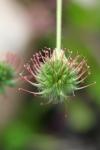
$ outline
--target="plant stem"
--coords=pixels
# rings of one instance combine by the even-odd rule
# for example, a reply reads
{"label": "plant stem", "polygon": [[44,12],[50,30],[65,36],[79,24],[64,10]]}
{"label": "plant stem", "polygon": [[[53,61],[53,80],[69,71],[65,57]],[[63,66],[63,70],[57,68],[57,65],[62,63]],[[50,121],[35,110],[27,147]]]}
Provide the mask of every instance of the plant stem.
{"label": "plant stem", "polygon": [[56,23],[57,21],[56,26],[56,31],[57,29],[56,34],[56,49],[59,50],[61,49],[61,35],[62,29],[61,31],[62,27],[62,0],[57,0],[57,8],[56,15],[57,19],[56,17],[57,20]]}

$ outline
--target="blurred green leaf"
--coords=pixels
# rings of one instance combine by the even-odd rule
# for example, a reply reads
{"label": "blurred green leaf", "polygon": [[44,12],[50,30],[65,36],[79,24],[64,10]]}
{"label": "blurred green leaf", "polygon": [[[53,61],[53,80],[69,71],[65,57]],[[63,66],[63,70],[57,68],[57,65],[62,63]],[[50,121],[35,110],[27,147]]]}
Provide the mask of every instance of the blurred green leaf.
{"label": "blurred green leaf", "polygon": [[16,122],[12,124],[6,129],[4,134],[3,137],[5,145],[5,147],[7,150],[9,149],[13,150],[17,148],[19,148],[26,144],[30,138],[32,133],[31,132],[30,128],[28,128],[25,124],[18,122]]}
{"label": "blurred green leaf", "polygon": [[67,13],[68,13],[66,20],[67,18],[74,26],[78,28],[78,27],[87,28],[88,30],[92,29],[96,29],[96,28],[100,27],[100,14],[99,16],[100,10],[100,5],[99,7],[95,7],[90,9],[82,7],[79,5],[75,3],[71,3],[71,1],[66,9],[67,9]]}
{"label": "blurred green leaf", "polygon": [[95,125],[95,121],[96,121],[95,115],[91,108],[89,107],[83,102],[79,100],[74,100],[76,101],[71,102],[69,108],[69,122],[70,126],[72,129],[73,130],[81,132],[84,132],[90,129]]}
{"label": "blurred green leaf", "polygon": [[33,142],[34,144],[32,145],[36,145],[34,146],[41,150],[52,150],[50,149],[55,150],[57,146],[57,141],[58,143],[57,139],[49,135],[41,134],[37,135],[39,134],[34,134],[33,137]]}

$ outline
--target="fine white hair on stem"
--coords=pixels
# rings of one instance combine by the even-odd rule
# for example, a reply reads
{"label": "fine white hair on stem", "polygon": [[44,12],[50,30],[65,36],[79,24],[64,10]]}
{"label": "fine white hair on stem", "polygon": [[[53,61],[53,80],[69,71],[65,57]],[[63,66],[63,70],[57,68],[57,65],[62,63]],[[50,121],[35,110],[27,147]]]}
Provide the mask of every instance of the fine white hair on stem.
{"label": "fine white hair on stem", "polygon": [[56,31],[57,29],[56,34],[56,47],[58,51],[61,49],[61,35],[62,29],[61,31],[62,27],[62,0],[57,0],[57,8],[56,15],[57,19],[56,17],[57,21],[56,19]]}

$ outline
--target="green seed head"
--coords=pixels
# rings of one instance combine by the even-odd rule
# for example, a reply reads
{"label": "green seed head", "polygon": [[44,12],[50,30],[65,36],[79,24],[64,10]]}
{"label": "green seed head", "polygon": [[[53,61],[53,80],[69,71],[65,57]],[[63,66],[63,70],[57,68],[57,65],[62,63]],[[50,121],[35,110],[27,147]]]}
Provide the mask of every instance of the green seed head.
{"label": "green seed head", "polygon": [[24,65],[25,69],[27,70],[29,74],[28,75],[24,75],[21,73],[20,75],[23,80],[27,82],[33,86],[37,88],[37,92],[29,91],[21,88],[18,90],[24,91],[30,93],[34,95],[38,95],[48,99],[48,102],[57,103],[62,102],[67,99],[67,97],[71,95],[72,93],[74,96],[74,92],[77,90],[87,87],[87,85],[85,86],[81,86],[82,82],[86,79],[88,74],[88,70],[89,66],[87,66],[86,60],[81,58],[80,55],[73,57],[72,56],[71,52],[68,53],[68,58],[65,54],[64,50],[58,51],[56,49],[52,52],[51,53],[51,49],[46,49],[41,52],[37,53],[31,58],[31,62]]}
{"label": "green seed head", "polygon": [[66,62],[65,62],[60,58],[61,59],[50,60],[52,59],[47,60],[47,61],[43,66],[42,64],[41,69],[37,75],[37,80],[40,85],[39,87],[39,91],[43,91],[43,96],[48,97],[56,102],[59,101],[63,101],[65,99],[66,95],[70,94],[74,89],[75,91],[76,85],[76,80],[75,80],[77,75],[76,72],[72,72],[70,68],[67,66]]}
{"label": "green seed head", "polygon": [[0,83],[3,82],[5,82],[5,80],[11,80],[14,76],[14,70],[11,68],[12,67],[7,64],[2,62],[0,64]]}
{"label": "green seed head", "polygon": [[14,78],[14,71],[11,66],[3,62],[0,62],[0,86],[1,92],[3,90],[5,86],[13,86],[14,84],[13,80]]}
{"label": "green seed head", "polygon": [[5,87],[9,86],[10,87],[14,86],[16,83],[15,79],[16,77],[17,72],[21,64],[21,61],[19,57],[16,56],[18,55],[11,53],[7,52],[9,53],[4,53],[4,56],[3,53],[1,53],[0,58],[0,93],[4,93],[5,91]]}

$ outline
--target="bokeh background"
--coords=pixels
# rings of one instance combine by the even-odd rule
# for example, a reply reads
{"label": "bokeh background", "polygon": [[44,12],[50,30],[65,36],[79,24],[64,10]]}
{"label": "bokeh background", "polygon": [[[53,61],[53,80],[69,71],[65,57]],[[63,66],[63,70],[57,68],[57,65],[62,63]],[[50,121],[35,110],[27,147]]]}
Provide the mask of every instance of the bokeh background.
{"label": "bokeh background", "polygon": [[[67,150],[100,150],[100,0],[63,0],[62,34],[62,48],[67,48],[71,50],[75,53],[78,51],[81,55],[86,57],[88,62],[91,67],[91,74],[86,82],[86,83],[90,83],[96,81],[96,84],[85,89],[77,92],[75,97],[69,99],[67,103],[55,105],[47,105],[41,106],[40,103],[42,99],[38,97],[34,97],[28,94],[18,92],[17,89],[19,87],[19,83],[15,89],[7,88],[6,92],[6,96],[0,94],[0,149],[5,150]],[[56,34],[56,0],[0,0],[0,53],[2,54],[3,51],[11,51],[16,53],[20,55],[23,62],[27,62],[28,59],[37,51],[42,49],[46,46],[51,48],[55,48]],[[33,88],[23,83],[20,85],[32,90]]]}

